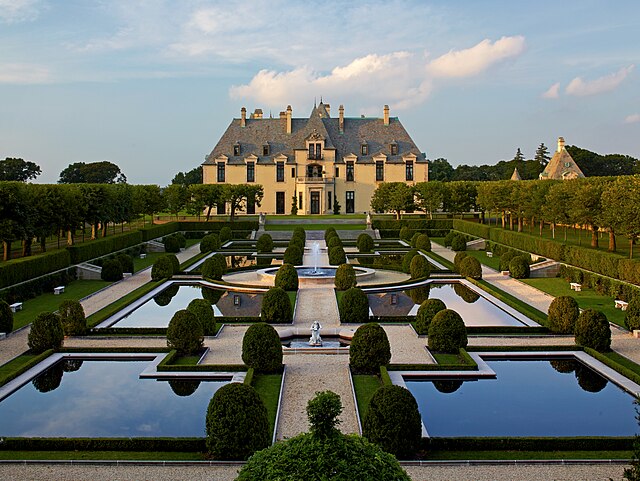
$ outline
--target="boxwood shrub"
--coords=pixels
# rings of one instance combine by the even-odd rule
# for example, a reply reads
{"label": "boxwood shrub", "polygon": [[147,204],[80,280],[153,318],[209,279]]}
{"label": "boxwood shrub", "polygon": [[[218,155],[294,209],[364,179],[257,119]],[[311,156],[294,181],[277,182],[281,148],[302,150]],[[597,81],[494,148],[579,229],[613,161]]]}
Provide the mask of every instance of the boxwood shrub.
{"label": "boxwood shrub", "polygon": [[155,260],[152,269],[151,273],[151,277],[153,281],[157,281],[170,278],[173,274],[173,265],[170,259],[166,256],[161,256]]}
{"label": "boxwood shrub", "polygon": [[410,267],[412,259],[417,255],[419,255],[418,250],[414,248],[412,248],[406,253],[404,255],[402,259],[402,271],[406,273],[410,273]]}
{"label": "boxwood shrub", "polygon": [[334,236],[332,235],[337,235],[336,229],[332,227],[330,227],[325,230],[324,237],[325,242],[327,242],[329,237]]}
{"label": "boxwood shrub", "polygon": [[302,265],[303,261],[303,250],[295,244],[294,245],[290,245],[285,250],[283,258],[283,262],[287,264],[298,265]]}
{"label": "boxwood shrub", "polygon": [[509,271],[512,278],[518,279],[522,279],[529,278],[530,272],[529,259],[525,256],[519,255],[510,260],[509,266]]}
{"label": "boxwood shrub", "polygon": [[444,309],[439,312],[433,317],[428,329],[428,343],[429,349],[439,352],[457,354],[461,348],[465,348],[468,342],[466,328],[461,317],[456,311],[449,309]]}
{"label": "boxwood shrub", "polygon": [[454,257],[454,267],[457,272],[460,272],[460,266],[463,260],[469,256],[468,252],[462,251],[461,252],[457,252]]}
{"label": "boxwood shrub", "polygon": [[499,269],[502,271],[508,271],[511,260],[519,255],[519,252],[514,250],[509,249],[503,252],[500,256],[499,265]]}
{"label": "boxwood shrub", "polygon": [[445,304],[441,299],[425,299],[420,305],[417,312],[415,326],[417,332],[421,335],[427,335],[428,333],[430,324],[434,316],[439,312],[447,308]]}
{"label": "boxwood shrub", "polygon": [[266,408],[255,389],[243,383],[229,383],[219,389],[212,398],[209,404],[206,417],[206,444],[208,451],[214,459],[223,460],[245,460],[255,452],[268,447],[270,443],[270,430],[267,412]]}
{"label": "boxwood shrub", "polygon": [[182,354],[190,355],[196,353],[202,348],[204,340],[204,329],[202,323],[193,312],[185,309],[175,312],[170,321],[167,331],[167,343],[168,347],[175,349]]}
{"label": "boxwood shrub", "polygon": [[459,265],[460,267],[460,274],[463,276],[472,278],[477,280],[482,278],[482,268],[480,262],[476,258],[471,256],[468,256],[462,260]]}
{"label": "boxwood shrub", "polygon": [[327,243],[327,247],[330,249],[333,247],[340,246],[338,247],[343,247],[343,244],[341,240],[337,235],[332,235],[329,239]]}
{"label": "boxwood shrub", "polygon": [[413,234],[413,230],[407,226],[403,226],[400,230],[399,236],[401,240],[403,240],[409,243]]}
{"label": "boxwood shrub", "polygon": [[32,322],[30,331],[28,335],[28,346],[36,354],[41,353],[49,349],[58,350],[63,346],[64,334],[60,318],[58,315],[50,312],[41,312]]}
{"label": "boxwood shrub", "polygon": [[387,365],[391,358],[390,344],[385,331],[379,324],[373,323],[368,323],[359,327],[354,334],[349,349],[349,362],[352,369],[359,373],[378,373],[381,366]]}
{"label": "boxwood shrub", "polygon": [[409,243],[411,247],[416,248],[417,246],[416,247],[417,240],[420,235],[420,233],[419,232],[415,232],[411,238]]}
{"label": "boxwood shrub", "polygon": [[450,231],[444,238],[443,242],[446,248],[447,247],[451,247],[454,237],[457,235],[456,232],[452,231]]}
{"label": "boxwood shrub", "polygon": [[190,312],[195,315],[202,325],[203,329],[203,334],[206,336],[212,336],[216,334],[217,329],[214,311],[211,304],[208,300],[203,298],[204,299],[194,299],[188,304],[187,309]]}
{"label": "boxwood shrub", "polygon": [[379,445],[383,450],[392,454],[401,459],[411,459],[420,446],[422,431],[422,423],[416,400],[406,388],[395,385],[379,387],[370,400],[367,412],[364,417],[363,428],[363,436],[372,442]]}
{"label": "boxwood shrub", "polygon": [[361,233],[358,237],[356,243],[359,252],[366,253],[371,252],[374,247],[374,242],[372,238],[369,234],[365,233]]}
{"label": "boxwood shrub", "polygon": [[[640,329],[640,296],[633,296],[630,300],[625,313],[625,318],[624,320],[626,328],[631,331]],[[0,331],[2,330],[0,327]]]}
{"label": "boxwood shrub", "polygon": [[101,279],[105,281],[115,282],[121,280],[123,277],[123,272],[121,263],[116,259],[108,259],[103,262],[101,272]]}
{"label": "boxwood shrub", "polygon": [[217,280],[221,280],[223,275],[226,273],[227,265],[225,256],[219,253],[216,253],[211,257],[205,260],[206,261],[202,264],[201,271],[203,278],[205,278]]}
{"label": "boxwood shrub", "polygon": [[205,236],[202,240],[200,244],[200,252],[205,253],[219,250],[221,246],[219,237],[216,233],[212,233]]}
{"label": "boxwood shrub", "polygon": [[290,240],[289,239],[288,247],[294,246],[298,248],[302,251],[304,251],[305,241],[302,237],[298,236],[292,236]]}
{"label": "boxwood shrub", "polygon": [[180,242],[177,236],[174,234],[164,238],[163,241],[165,252],[170,253],[176,253],[180,251]]}
{"label": "boxwood shrub", "polygon": [[181,271],[180,267],[180,263],[176,255],[171,253],[169,254],[165,254],[168,258],[172,264],[173,268],[173,274],[177,274]]}
{"label": "boxwood shrub", "polygon": [[551,303],[548,310],[548,326],[551,331],[557,334],[573,334],[576,322],[580,313],[580,310],[577,302],[572,296],[557,296]]}
{"label": "boxwood shrub", "polygon": [[306,240],[306,232],[304,228],[300,226],[296,226],[293,231],[293,232],[292,236],[301,238],[303,240],[303,244]]}
{"label": "boxwood shrub", "polygon": [[287,293],[282,288],[276,287],[271,288],[264,294],[261,309],[261,321],[268,323],[292,323],[292,308],[290,299]]}
{"label": "boxwood shrub", "polygon": [[431,251],[431,242],[429,236],[426,234],[420,234],[417,239],[414,247],[428,252]]}
{"label": "boxwood shrub", "polygon": [[282,368],[282,360],[283,356],[282,345],[277,331],[270,325],[264,322],[260,322],[249,327],[244,334],[242,346],[242,360],[248,367],[253,369],[258,372],[276,372]]}
{"label": "boxwood shrub", "polygon": [[59,307],[58,311],[62,325],[63,330],[65,335],[70,336],[77,336],[85,334],[87,327],[86,319],[84,310],[80,302],[76,300],[70,300],[70,299],[62,302]]}
{"label": "boxwood shrub", "polygon": [[278,270],[275,277],[275,287],[278,287],[286,291],[297,291],[299,284],[299,280],[297,271],[293,265],[288,263],[284,263]]}
{"label": "boxwood shrub", "polygon": [[328,252],[329,262],[332,265],[338,265],[343,264],[347,262],[346,254],[344,250],[341,246],[335,246],[331,248],[330,247]]}
{"label": "boxwood shrub", "polygon": [[272,252],[274,247],[274,243],[271,235],[265,233],[260,236],[256,242],[256,246],[257,252],[261,253]]}
{"label": "boxwood shrub", "polygon": [[339,307],[340,323],[366,323],[369,319],[369,304],[367,295],[359,288],[353,287],[345,291],[340,300]]}
{"label": "boxwood shrub", "polygon": [[356,286],[356,276],[355,271],[352,265],[344,263],[345,264],[340,264],[336,271],[334,282],[336,289],[343,291],[351,288]]}
{"label": "boxwood shrub", "polygon": [[431,272],[431,265],[426,258],[422,255],[418,254],[419,255],[414,256],[410,264],[410,274],[412,279],[416,279],[429,277]]}
{"label": "boxwood shrub", "polygon": [[123,273],[134,273],[134,263],[133,258],[130,254],[121,253],[116,256],[116,260],[120,263]]}
{"label": "boxwood shrub", "polygon": [[0,333],[10,333],[13,329],[13,313],[11,309],[9,304],[3,300],[0,300]]}
{"label": "boxwood shrub", "polygon": [[465,251],[466,249],[466,237],[460,234],[456,234],[451,241],[451,249],[455,251]]}
{"label": "boxwood shrub", "polygon": [[575,343],[581,346],[591,348],[600,352],[609,352],[611,343],[611,332],[608,320],[602,312],[592,309],[586,309],[580,313],[575,325]]}
{"label": "boxwood shrub", "polygon": [[230,227],[229,226],[225,226],[220,229],[219,234],[219,238],[221,243],[223,244],[233,238],[233,233]]}

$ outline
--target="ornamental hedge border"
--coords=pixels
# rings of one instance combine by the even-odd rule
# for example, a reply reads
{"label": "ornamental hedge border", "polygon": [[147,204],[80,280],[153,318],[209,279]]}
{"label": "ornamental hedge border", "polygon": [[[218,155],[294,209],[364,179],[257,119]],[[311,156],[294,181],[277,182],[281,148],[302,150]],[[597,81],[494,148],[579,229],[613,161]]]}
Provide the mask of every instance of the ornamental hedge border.
{"label": "ornamental hedge border", "polygon": [[120,451],[133,452],[137,451],[160,452],[206,452],[205,437],[201,438],[3,438],[3,443],[0,444],[0,450],[13,451]]}
{"label": "ornamental hedge border", "polygon": [[634,438],[630,437],[501,437],[482,437],[444,438],[434,437],[430,438],[422,438],[421,448],[427,451],[501,451],[505,450],[512,451],[626,451],[632,449]]}
{"label": "ornamental hedge border", "polygon": [[69,251],[65,249],[62,249],[33,256],[20,258],[1,263],[0,266],[0,288],[11,286],[55,271],[64,269],[69,267],[71,263],[71,257]]}

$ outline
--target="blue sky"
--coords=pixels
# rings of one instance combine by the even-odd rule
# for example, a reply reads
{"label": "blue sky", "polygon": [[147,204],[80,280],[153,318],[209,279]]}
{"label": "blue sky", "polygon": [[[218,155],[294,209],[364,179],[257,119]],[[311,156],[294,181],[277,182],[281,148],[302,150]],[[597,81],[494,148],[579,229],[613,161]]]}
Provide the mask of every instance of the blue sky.
{"label": "blue sky", "polygon": [[264,1],[0,0],[0,157],[21,157],[39,164],[43,171],[37,182],[56,182],[60,172],[71,162],[109,160],[118,164],[131,182],[167,185],[176,172],[189,170],[201,163],[243,105],[250,113],[257,107],[276,116],[291,103],[295,117],[309,116],[315,97],[331,104],[333,113],[344,103],[346,116],[381,115],[383,104],[390,104],[392,116],[398,116],[427,158],[446,157],[452,165],[493,163],[512,158],[518,147],[529,159],[541,141],[553,150],[558,136],[564,136],[567,143],[603,153],[621,153],[640,158],[640,42],[640,3],[634,0],[610,2],[590,0],[521,2],[507,1],[327,1],[316,3],[276,0]]}

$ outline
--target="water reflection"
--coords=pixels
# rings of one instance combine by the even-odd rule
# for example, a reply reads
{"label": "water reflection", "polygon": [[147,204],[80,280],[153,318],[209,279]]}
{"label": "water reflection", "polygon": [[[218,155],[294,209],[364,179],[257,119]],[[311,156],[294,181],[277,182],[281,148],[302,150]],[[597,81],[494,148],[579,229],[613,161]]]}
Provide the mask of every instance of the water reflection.
{"label": "water reflection", "polygon": [[575,369],[575,374],[578,384],[584,391],[592,393],[597,393],[603,390],[607,386],[608,382],[605,378],[588,367],[578,362]]}
{"label": "water reflection", "polygon": [[566,374],[574,372],[576,368],[576,361],[572,359],[566,359],[562,360],[559,359],[555,360],[550,360],[549,362],[552,367],[559,373]]}
{"label": "water reflection", "polygon": [[220,299],[225,292],[225,291],[218,289],[214,289],[203,287],[201,290],[202,298],[208,301],[213,305],[217,304]]}
{"label": "water reflection", "polygon": [[197,380],[172,380],[167,381],[172,390],[175,394],[182,397],[186,397],[190,396],[195,393],[200,385],[201,381]]}
{"label": "water reflection", "polygon": [[179,291],[179,286],[175,284],[171,284],[170,286],[165,289],[155,296],[153,298],[154,302],[160,307],[164,307],[170,304],[173,298]]}
{"label": "water reflection", "polygon": [[429,298],[430,290],[430,285],[427,285],[415,288],[405,291],[405,294],[408,295],[415,304],[420,304]]}
{"label": "water reflection", "polygon": [[454,292],[462,299],[467,303],[472,304],[476,302],[480,297],[478,294],[465,286],[457,283],[453,285]]}
{"label": "water reflection", "polygon": [[463,384],[463,380],[437,380],[433,382],[435,389],[442,393],[447,394],[453,393],[457,391]]}

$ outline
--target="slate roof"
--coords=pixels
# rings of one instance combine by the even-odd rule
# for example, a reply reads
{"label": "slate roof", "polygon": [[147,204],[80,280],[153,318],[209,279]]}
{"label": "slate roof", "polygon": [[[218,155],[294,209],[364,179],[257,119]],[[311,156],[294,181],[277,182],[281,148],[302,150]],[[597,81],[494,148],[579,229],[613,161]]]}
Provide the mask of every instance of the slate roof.
{"label": "slate roof", "polygon": [[510,179],[511,180],[519,181],[522,180],[520,175],[517,169],[518,168],[514,168],[514,171]]}
{"label": "slate roof", "polygon": [[579,167],[575,162],[564,146],[560,150],[556,152],[539,177],[541,179],[561,179],[583,178],[585,176]]}
{"label": "slate roof", "polygon": [[[294,149],[306,150],[306,140],[314,133],[325,139],[325,150],[336,149],[336,163],[344,163],[344,157],[354,153],[357,157],[356,163],[373,163],[375,155],[386,154],[386,163],[402,163],[405,154],[415,154],[417,163],[427,163],[426,159],[397,118],[391,117],[388,126],[383,125],[383,118],[344,118],[344,132],[340,134],[338,117],[330,117],[322,101],[312,112],[309,118],[292,118],[292,134],[286,134],[286,118],[269,118],[255,119],[247,118],[245,127],[240,127],[241,119],[233,119],[216,145],[206,159],[203,165],[215,164],[215,159],[222,155],[228,158],[227,163],[231,165],[246,164],[246,158],[252,154],[256,156],[258,164],[273,164],[278,155],[285,155],[288,163],[295,163]],[[369,155],[361,156],[361,144],[367,142]],[[390,144],[395,141],[398,146],[397,155],[391,155]],[[263,145],[268,142],[271,155],[263,156]],[[240,143],[240,155],[233,156],[235,143]]]}

